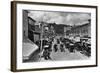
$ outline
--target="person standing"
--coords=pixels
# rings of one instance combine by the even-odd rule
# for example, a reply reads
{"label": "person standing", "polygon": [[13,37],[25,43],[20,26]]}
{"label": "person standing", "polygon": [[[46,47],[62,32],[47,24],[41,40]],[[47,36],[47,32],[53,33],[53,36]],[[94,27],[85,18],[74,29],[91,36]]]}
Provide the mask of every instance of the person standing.
{"label": "person standing", "polygon": [[51,44],[48,42],[44,47],[43,56],[45,60],[50,60],[48,59],[52,60],[51,59],[50,55],[52,50],[51,48]]}

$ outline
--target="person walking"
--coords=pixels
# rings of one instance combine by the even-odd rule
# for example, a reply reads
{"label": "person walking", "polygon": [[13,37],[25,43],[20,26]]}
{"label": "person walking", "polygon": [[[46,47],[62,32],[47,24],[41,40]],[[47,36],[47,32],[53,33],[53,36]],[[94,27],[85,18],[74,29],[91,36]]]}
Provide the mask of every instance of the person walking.
{"label": "person walking", "polygon": [[64,45],[62,42],[60,45],[60,48],[61,52],[65,52]]}
{"label": "person walking", "polygon": [[58,51],[58,47],[57,44],[54,44],[54,51],[57,52]]}

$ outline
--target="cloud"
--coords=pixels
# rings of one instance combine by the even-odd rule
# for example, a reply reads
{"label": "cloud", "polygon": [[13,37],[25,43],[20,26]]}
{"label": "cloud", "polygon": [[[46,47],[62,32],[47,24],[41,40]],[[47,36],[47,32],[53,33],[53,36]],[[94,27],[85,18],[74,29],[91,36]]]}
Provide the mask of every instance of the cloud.
{"label": "cloud", "polygon": [[88,19],[91,19],[91,14],[89,13],[82,13],[68,12],[54,12],[40,11],[29,11],[28,17],[29,16],[37,21],[42,21],[50,23],[54,23],[54,22],[58,24],[62,24],[71,25],[80,25],[87,22]]}

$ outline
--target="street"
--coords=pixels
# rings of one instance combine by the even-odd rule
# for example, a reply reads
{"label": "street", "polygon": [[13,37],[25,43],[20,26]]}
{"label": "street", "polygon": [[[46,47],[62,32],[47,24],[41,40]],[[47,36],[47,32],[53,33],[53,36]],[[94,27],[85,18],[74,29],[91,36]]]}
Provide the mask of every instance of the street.
{"label": "street", "polygon": [[64,53],[63,51],[62,53],[59,49],[57,52],[52,51],[50,56],[51,58],[51,60],[46,60],[43,58],[40,59],[40,62],[44,61],[42,62],[47,61],[60,61],[63,60],[61,61],[67,60],[65,61],[72,60],[85,60],[90,58],[86,56],[85,55],[80,53],[81,52],[75,51],[74,53],[70,53],[67,48]]}
{"label": "street", "polygon": [[[44,50],[41,51],[40,53],[39,49],[37,51],[35,51],[31,54],[29,58],[31,59],[27,60],[26,62],[46,62],[46,61],[68,61],[68,60],[86,60],[89,59],[90,57],[86,56],[85,54],[80,53],[81,52],[75,49],[73,50],[73,52],[70,51],[69,49],[65,47],[65,45],[63,47],[64,50],[61,49],[61,40],[59,44],[57,44],[57,39],[54,39],[54,41],[52,43],[51,49],[53,50],[51,51],[49,56],[50,56],[50,58],[49,59],[45,59],[45,57],[43,56]],[[57,44],[57,47],[59,49],[55,50],[54,45]],[[31,48],[34,48],[34,47],[31,47]],[[30,44],[33,45],[33,44]],[[71,50],[71,47],[70,47]],[[45,49],[45,48],[42,48]],[[78,48],[81,49],[81,48]],[[50,59],[50,58],[52,58]],[[48,45],[49,46],[49,45]],[[74,47],[75,48],[75,47]],[[49,49],[49,48],[48,49]],[[25,61],[24,61],[25,62]]]}

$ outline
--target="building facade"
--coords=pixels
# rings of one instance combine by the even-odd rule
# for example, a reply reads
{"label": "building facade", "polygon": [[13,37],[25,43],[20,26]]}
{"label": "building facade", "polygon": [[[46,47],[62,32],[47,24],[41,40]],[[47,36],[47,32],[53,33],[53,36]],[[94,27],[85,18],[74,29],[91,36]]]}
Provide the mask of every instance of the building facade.
{"label": "building facade", "polygon": [[91,22],[92,21],[88,20],[89,22],[88,23],[76,26],[73,26],[70,31],[69,29],[67,32],[68,35],[78,36],[82,37],[86,36],[91,37]]}
{"label": "building facade", "polygon": [[28,17],[28,38],[33,42],[35,42],[39,40],[40,38],[40,30],[38,25],[34,25],[36,24],[36,21],[30,17]]}

